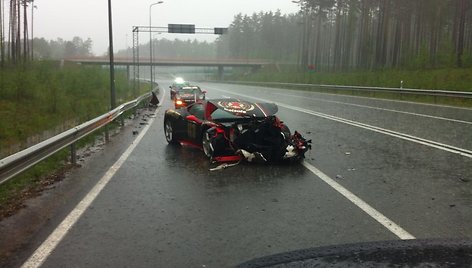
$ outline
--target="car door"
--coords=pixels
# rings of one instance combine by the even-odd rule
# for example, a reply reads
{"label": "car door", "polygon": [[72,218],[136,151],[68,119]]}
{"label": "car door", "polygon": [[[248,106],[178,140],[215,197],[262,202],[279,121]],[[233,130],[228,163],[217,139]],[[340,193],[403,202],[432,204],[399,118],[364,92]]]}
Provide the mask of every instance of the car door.
{"label": "car door", "polygon": [[189,141],[193,142],[192,143],[200,145],[201,143],[201,132],[204,112],[203,111],[203,104],[199,103],[197,103],[190,105],[187,109],[188,115],[185,120],[186,124],[186,135]]}

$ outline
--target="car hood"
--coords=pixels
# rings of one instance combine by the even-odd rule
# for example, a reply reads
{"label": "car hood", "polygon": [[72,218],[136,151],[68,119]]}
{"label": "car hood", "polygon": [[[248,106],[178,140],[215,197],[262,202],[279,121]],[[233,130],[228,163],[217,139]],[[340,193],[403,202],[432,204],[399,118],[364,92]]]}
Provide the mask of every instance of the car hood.
{"label": "car hood", "polygon": [[195,98],[195,94],[191,94],[190,93],[186,94],[178,94],[178,97],[182,99],[188,100],[191,99],[193,100]]}
{"label": "car hood", "polygon": [[211,119],[211,115],[216,109],[220,109],[224,111],[240,117],[248,117],[248,116],[261,118],[266,117],[273,115],[278,112],[278,106],[274,103],[254,103],[233,98],[227,98],[223,99],[216,99],[208,100],[207,103],[205,112],[207,118]]}
{"label": "car hood", "polygon": [[350,244],[306,249],[273,255],[252,260],[241,264],[236,267],[275,267],[279,268],[288,267],[294,268],[299,267],[471,267],[472,263],[472,241],[468,240],[448,240],[429,239],[425,240],[401,240]]}

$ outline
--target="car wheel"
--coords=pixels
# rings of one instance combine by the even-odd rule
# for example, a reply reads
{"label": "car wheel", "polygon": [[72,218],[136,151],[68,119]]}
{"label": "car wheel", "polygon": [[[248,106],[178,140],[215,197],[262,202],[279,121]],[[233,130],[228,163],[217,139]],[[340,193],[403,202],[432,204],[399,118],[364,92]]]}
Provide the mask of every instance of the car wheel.
{"label": "car wheel", "polygon": [[212,158],[213,157],[214,151],[212,144],[211,145],[210,134],[206,131],[205,131],[202,136],[202,145],[204,153],[208,158]]}
{"label": "car wheel", "polygon": [[173,126],[170,120],[165,120],[164,127],[164,129],[166,140],[169,144],[176,144],[178,143],[175,138],[174,133]]}
{"label": "car wheel", "polygon": [[289,128],[284,124],[283,125],[281,128],[281,132],[283,135],[285,140],[289,140],[291,136],[291,133]]}

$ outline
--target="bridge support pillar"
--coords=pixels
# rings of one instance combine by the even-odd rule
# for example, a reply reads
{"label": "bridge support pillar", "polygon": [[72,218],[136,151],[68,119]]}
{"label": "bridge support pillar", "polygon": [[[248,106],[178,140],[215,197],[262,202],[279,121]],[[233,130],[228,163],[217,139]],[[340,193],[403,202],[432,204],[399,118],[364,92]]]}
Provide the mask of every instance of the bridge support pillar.
{"label": "bridge support pillar", "polygon": [[222,66],[218,66],[218,80],[222,81],[224,78],[224,67]]}
{"label": "bridge support pillar", "polygon": [[254,73],[255,73],[261,69],[261,66],[257,65],[255,67],[254,65],[251,69],[251,72]]}

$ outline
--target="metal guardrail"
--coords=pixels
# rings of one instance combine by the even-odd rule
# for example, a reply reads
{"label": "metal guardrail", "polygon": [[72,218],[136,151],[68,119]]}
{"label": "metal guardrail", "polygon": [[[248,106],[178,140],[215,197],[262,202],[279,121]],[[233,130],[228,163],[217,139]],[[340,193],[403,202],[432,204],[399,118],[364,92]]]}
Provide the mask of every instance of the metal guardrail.
{"label": "metal guardrail", "polygon": [[368,91],[379,92],[384,92],[406,94],[412,94],[434,96],[448,97],[465,98],[472,98],[472,92],[457,91],[439,90],[416,89],[404,88],[373,87],[359,86],[348,86],[334,85],[312,84],[292,83],[270,82],[256,82],[234,81],[223,81],[225,82],[237,84],[245,84],[264,85],[283,86],[306,87],[313,87],[325,89],[350,90]]}
{"label": "metal guardrail", "polygon": [[152,94],[149,92],[132,101],[123,104],[105,114],[66,131],[28,148],[5,158],[0,160],[0,185],[7,181],[16,175],[29,168],[67,146],[72,144],[87,135],[111,122],[123,113],[139,105],[143,100],[148,99]]}

